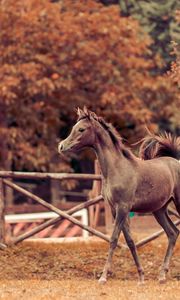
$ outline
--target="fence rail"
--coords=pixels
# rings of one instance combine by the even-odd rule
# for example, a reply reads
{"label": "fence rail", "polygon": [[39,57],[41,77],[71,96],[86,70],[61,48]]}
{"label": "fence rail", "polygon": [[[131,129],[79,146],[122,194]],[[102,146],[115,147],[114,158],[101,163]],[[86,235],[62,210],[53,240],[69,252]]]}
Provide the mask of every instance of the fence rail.
{"label": "fence rail", "polygon": [[0,178],[13,178],[18,179],[16,178],[27,179],[53,179],[66,180],[70,179],[89,180],[100,180],[102,179],[101,175],[91,174],[85,174],[67,173],[44,173],[36,172],[38,173],[32,172],[22,172],[4,171],[0,171]]}

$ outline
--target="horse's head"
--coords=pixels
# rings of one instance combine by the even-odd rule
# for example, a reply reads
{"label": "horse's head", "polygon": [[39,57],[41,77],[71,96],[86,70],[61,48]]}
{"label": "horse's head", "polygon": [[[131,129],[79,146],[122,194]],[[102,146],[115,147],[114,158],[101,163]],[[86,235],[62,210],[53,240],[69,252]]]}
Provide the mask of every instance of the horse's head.
{"label": "horse's head", "polygon": [[92,116],[92,112],[91,112],[85,108],[82,110],[78,108],[77,112],[78,116],[78,118],[77,122],[73,127],[70,134],[69,135],[65,140],[61,141],[58,145],[58,152],[63,154],[66,153],[77,152],[81,150],[86,147],[92,147],[95,142],[95,133],[94,129],[91,114]]}

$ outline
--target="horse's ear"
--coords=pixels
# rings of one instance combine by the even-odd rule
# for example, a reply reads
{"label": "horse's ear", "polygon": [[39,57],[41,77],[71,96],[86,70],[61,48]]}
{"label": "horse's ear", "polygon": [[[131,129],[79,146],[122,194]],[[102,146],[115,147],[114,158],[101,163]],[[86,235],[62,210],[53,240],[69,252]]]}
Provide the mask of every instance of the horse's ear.
{"label": "horse's ear", "polygon": [[85,105],[83,108],[83,110],[78,107],[77,110],[78,119],[85,118],[89,118],[90,119],[91,118],[93,113],[89,110],[88,109]]}
{"label": "horse's ear", "polygon": [[81,115],[82,117],[83,111],[78,107],[76,111],[79,118]]}
{"label": "horse's ear", "polygon": [[88,109],[85,105],[83,108],[84,115],[90,119],[91,115],[91,111],[89,110]]}
{"label": "horse's ear", "polygon": [[83,112],[87,115],[89,114],[89,111],[85,105],[83,108]]}

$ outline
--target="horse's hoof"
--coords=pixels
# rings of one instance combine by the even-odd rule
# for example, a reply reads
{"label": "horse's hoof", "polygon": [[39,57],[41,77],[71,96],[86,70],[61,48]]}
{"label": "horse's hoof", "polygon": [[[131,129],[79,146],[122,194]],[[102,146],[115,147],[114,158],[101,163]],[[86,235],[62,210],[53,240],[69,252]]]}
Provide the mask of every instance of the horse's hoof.
{"label": "horse's hoof", "polygon": [[139,280],[138,283],[139,286],[141,286],[145,284],[144,278],[143,280]]}
{"label": "horse's hoof", "polygon": [[107,279],[105,278],[100,278],[98,281],[99,284],[105,284],[107,281]]}
{"label": "horse's hoof", "polygon": [[0,249],[3,250],[7,248],[7,245],[6,245],[2,243],[0,243]]}
{"label": "horse's hoof", "polygon": [[159,283],[162,284],[166,283],[166,281],[167,281],[165,276],[163,276],[159,278]]}

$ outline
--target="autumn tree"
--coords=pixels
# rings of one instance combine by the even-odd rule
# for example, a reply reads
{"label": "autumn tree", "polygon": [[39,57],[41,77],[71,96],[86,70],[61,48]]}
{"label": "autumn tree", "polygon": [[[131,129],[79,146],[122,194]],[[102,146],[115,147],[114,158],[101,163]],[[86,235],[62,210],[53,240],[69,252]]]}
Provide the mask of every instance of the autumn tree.
{"label": "autumn tree", "polygon": [[176,98],[177,90],[167,78],[151,75],[151,70],[160,62],[149,58],[149,47],[151,40],[141,29],[138,22],[129,17],[121,17],[117,6],[104,7],[101,3],[92,0],[76,1],[68,0],[55,3],[47,0],[41,0],[17,1],[8,0],[0,2],[0,18],[1,22],[0,39],[0,98],[1,116],[0,123],[1,148],[0,159],[2,168],[7,168],[6,161],[10,162],[9,168],[20,170],[31,170],[70,171],[69,165],[57,159],[57,138],[63,138],[75,120],[75,107],[86,105],[91,109],[104,116],[118,128],[122,135],[133,140],[142,135],[144,123],[155,127],[159,125],[174,130],[179,126],[177,112],[178,104]]}
{"label": "autumn tree", "polygon": [[163,58],[162,65],[157,67],[156,72],[162,72],[166,71],[170,68],[170,64],[173,60],[172,51],[172,45],[171,40],[176,41],[176,43],[180,43],[180,29],[176,21],[175,17],[175,13],[179,5],[179,0],[164,0],[160,2],[155,0],[138,0],[140,1],[132,0],[98,0],[105,5],[111,5],[115,4],[120,6],[120,13],[124,16],[131,16],[139,21],[145,31],[152,37],[153,41],[151,45],[152,53],[154,55],[159,55]]}
{"label": "autumn tree", "polygon": [[[176,58],[175,62],[172,62],[171,68],[171,72],[169,72],[171,79],[176,83],[179,88],[180,88],[180,43],[178,43],[174,41],[173,40],[173,45],[174,53]],[[179,9],[176,13],[176,18],[178,26],[180,26],[180,11]]]}
{"label": "autumn tree", "polygon": [[159,55],[162,57],[164,62],[161,67],[161,71],[165,70],[166,71],[168,70],[173,59],[172,54],[171,56],[172,46],[171,41],[173,40],[180,43],[180,29],[177,23],[175,18],[175,14],[176,10],[179,5],[179,0],[164,0],[160,2],[153,0],[148,1],[142,0],[138,1],[130,0],[125,1],[123,0],[119,0],[119,2],[121,9],[126,16],[130,15],[137,19],[143,27],[146,32],[152,37],[153,41],[151,48],[154,55]]}
{"label": "autumn tree", "polygon": [[[174,54],[176,58],[176,59],[171,65],[171,69],[168,73],[168,76],[169,74],[171,80],[176,84],[178,89],[180,89],[180,43],[178,43],[173,41],[173,46]],[[180,25],[180,11],[179,9],[176,13],[176,16],[177,24]],[[180,104],[180,92],[177,97],[179,99],[177,100]],[[180,135],[180,128],[179,126],[177,133],[178,134]]]}

